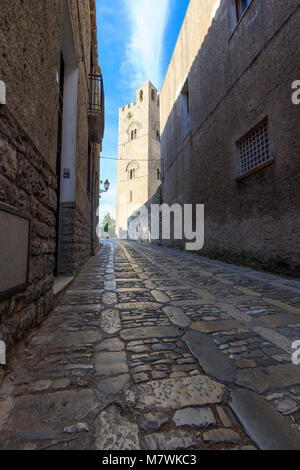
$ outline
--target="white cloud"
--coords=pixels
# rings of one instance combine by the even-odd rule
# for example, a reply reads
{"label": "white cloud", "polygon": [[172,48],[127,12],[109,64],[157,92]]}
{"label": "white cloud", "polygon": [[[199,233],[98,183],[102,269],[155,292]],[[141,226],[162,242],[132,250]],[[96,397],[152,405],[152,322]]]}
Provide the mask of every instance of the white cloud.
{"label": "white cloud", "polygon": [[127,85],[130,84],[131,88],[136,89],[149,79],[156,87],[160,88],[162,83],[162,72],[161,67],[163,48],[163,41],[169,13],[171,0],[134,0],[125,0],[130,26],[130,36],[126,48],[125,59],[122,64],[122,72]]}

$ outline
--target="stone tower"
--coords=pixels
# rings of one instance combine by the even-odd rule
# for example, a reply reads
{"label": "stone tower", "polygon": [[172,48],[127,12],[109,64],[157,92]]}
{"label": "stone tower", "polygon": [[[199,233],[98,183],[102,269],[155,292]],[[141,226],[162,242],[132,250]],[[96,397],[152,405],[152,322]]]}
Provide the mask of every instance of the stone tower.
{"label": "stone tower", "polygon": [[160,184],[161,165],[160,158],[160,120],[159,97],[158,93],[155,87],[148,80],[137,92],[137,102],[119,109],[119,147],[117,181],[117,209],[116,232],[118,238],[127,238],[127,221],[134,211],[138,209],[142,206],[151,198],[158,188]]}

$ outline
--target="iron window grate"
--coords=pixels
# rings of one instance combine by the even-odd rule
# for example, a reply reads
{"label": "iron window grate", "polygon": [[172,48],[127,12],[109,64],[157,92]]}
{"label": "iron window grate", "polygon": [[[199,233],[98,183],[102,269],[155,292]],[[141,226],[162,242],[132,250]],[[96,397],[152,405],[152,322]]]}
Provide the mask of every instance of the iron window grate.
{"label": "iron window grate", "polygon": [[252,130],[243,137],[238,143],[239,151],[239,155],[240,175],[247,173],[262,165],[271,159],[270,148],[270,144],[268,124],[268,120],[267,119]]}

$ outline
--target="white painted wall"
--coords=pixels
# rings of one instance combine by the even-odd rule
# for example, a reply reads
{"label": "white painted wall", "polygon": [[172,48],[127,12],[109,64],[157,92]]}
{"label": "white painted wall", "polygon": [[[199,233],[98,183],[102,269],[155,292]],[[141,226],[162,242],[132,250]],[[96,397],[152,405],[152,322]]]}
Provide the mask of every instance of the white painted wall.
{"label": "white painted wall", "polygon": [[[78,66],[74,42],[73,32],[71,24],[68,1],[64,0],[63,19],[62,50],[65,66],[64,89],[64,97],[62,147],[61,171],[60,203],[75,202],[76,175],[76,152],[77,118],[78,82]],[[64,169],[70,169],[70,179],[64,179]]]}

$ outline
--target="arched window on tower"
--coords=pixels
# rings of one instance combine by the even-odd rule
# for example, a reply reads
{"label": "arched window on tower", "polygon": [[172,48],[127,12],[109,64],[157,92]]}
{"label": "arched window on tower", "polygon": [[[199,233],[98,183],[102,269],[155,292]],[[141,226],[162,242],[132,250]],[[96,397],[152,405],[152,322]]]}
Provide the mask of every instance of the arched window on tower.
{"label": "arched window on tower", "polygon": [[135,139],[134,138],[134,132],[132,129],[131,134],[131,140]]}
{"label": "arched window on tower", "polygon": [[129,194],[130,202],[131,204],[133,200],[133,193],[134,192],[130,191],[130,196]]}
{"label": "arched window on tower", "polygon": [[143,102],[143,90],[140,90],[139,96],[140,102]]}
{"label": "arched window on tower", "polygon": [[135,129],[134,132],[134,139],[138,138],[137,137],[137,129]]}
{"label": "arched window on tower", "polygon": [[127,178],[128,180],[132,180],[136,178],[137,172],[139,168],[138,162],[136,161],[131,161],[127,166],[126,170]]}

